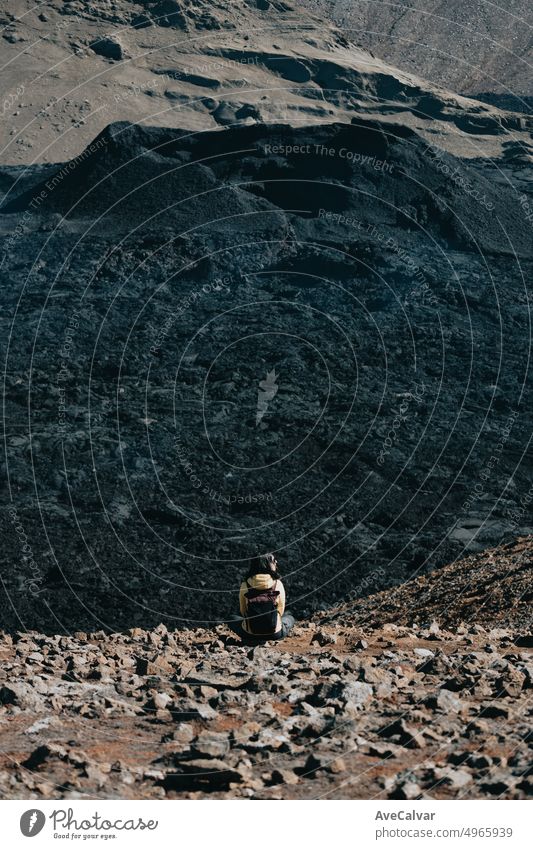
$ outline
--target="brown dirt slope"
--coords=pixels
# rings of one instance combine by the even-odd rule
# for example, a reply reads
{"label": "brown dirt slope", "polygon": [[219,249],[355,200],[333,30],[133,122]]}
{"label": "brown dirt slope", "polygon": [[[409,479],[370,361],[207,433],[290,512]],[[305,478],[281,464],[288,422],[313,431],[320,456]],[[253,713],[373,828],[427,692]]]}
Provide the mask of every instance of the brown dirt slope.
{"label": "brown dirt slope", "polygon": [[481,622],[486,626],[496,627],[531,628],[533,589],[532,573],[533,563],[533,537],[523,537],[514,542],[458,560],[430,575],[421,576],[402,585],[339,607],[334,613],[329,612],[327,616],[345,623],[352,622],[377,627],[389,622],[407,625],[437,620],[446,627],[452,628],[463,622]]}
{"label": "brown dirt slope", "polygon": [[499,156],[509,136],[527,146],[526,123],[502,115],[499,110],[444,91],[440,77],[431,86],[412,70],[401,72],[353,44],[330,23],[291,3],[237,3],[227,0],[207,4],[193,0],[163,3],[96,0],[90,4],[52,0],[35,5],[29,0],[7,0],[0,12],[0,45],[4,59],[2,121],[0,132],[0,161],[9,164],[64,161],[79,154],[105,126],[117,120],[198,131],[256,122],[285,122],[300,126],[379,115],[385,122],[407,124],[434,143],[469,156]]}

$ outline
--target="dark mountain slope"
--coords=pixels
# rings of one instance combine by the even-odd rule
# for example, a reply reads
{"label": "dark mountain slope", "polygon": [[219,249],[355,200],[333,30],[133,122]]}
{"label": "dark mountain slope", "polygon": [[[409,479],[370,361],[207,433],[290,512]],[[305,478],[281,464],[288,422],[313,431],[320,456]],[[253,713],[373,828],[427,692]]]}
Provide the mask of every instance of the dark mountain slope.
{"label": "dark mountain slope", "polygon": [[249,126],[191,136],[183,131],[114,124],[72,163],[33,171],[6,169],[3,178],[10,191],[3,204],[2,337],[6,357],[5,480],[16,513],[4,516],[4,623],[25,626],[49,630],[221,619],[233,610],[235,588],[247,557],[259,550],[277,550],[297,614],[394,584],[473,549],[528,528],[531,417],[530,320],[525,282],[531,269],[528,211],[508,185],[521,179],[522,165],[458,160],[432,150],[410,129],[360,119],[352,124],[305,128]]}

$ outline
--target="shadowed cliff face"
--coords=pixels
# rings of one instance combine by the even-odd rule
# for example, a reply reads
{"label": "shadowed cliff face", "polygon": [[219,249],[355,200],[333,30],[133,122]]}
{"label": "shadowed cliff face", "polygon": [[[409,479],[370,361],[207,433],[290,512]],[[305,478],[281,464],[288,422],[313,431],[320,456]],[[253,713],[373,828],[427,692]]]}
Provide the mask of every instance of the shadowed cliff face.
{"label": "shadowed cliff face", "polygon": [[5,473],[12,510],[2,517],[5,548],[3,622],[48,630],[217,621],[234,611],[236,587],[246,559],[257,551],[276,550],[296,614],[379,589],[528,527],[531,496],[527,474],[531,416],[530,325],[526,281],[531,270],[531,232],[521,159],[462,161],[431,147],[410,128],[355,118],[353,123],[310,127],[244,126],[208,133],[113,124],[75,159],[62,165],[2,169],[2,336],[6,358]]}

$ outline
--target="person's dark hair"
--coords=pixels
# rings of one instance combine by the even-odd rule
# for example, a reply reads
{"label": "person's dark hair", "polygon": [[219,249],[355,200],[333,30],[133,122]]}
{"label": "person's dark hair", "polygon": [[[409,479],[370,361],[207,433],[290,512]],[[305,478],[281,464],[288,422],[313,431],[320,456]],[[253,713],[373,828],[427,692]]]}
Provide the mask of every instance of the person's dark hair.
{"label": "person's dark hair", "polygon": [[250,562],[248,572],[246,577],[250,578],[258,574],[268,574],[275,579],[279,579],[280,575],[277,566],[276,560],[273,554],[267,553],[268,554],[259,555],[251,559]]}

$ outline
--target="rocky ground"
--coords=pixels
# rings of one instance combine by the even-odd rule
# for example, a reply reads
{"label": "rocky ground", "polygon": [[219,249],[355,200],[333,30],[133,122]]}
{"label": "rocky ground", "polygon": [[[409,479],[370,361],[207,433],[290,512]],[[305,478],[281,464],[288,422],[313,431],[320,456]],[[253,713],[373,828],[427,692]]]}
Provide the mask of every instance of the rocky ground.
{"label": "rocky ground", "polygon": [[[533,793],[531,702],[533,672],[531,618],[509,603],[507,627],[499,627],[501,608],[494,614],[474,603],[462,608],[467,620],[449,629],[439,625],[449,617],[445,607],[419,603],[409,624],[372,624],[369,611],[401,612],[409,620],[406,593],[419,597],[419,585],[415,582],[367,600],[366,613],[356,606],[348,617],[346,607],[299,624],[287,640],[258,647],[244,647],[223,625],[211,630],[170,631],[163,625],[148,631],[136,627],[123,634],[102,632],[49,636],[36,633],[3,634],[0,641],[1,675],[0,704],[0,795],[4,798],[206,798],[309,799],[387,798],[398,799],[524,799]],[[496,583],[513,565],[526,568],[530,596],[533,541],[523,540],[513,547],[454,565],[432,576],[432,582],[445,577],[450,594],[458,587],[453,578],[475,584],[479,575]]]}
{"label": "rocky ground", "polygon": [[371,0],[300,0],[304,8],[335,21],[347,37],[384,60],[406,71],[414,70],[428,80],[464,94],[482,98],[489,102],[531,113],[533,101],[530,82],[532,9],[528,0],[508,0],[504,6],[483,0],[450,0],[444,3],[439,0],[400,0],[394,3],[376,3]]}
{"label": "rocky ground", "polygon": [[363,620],[374,627],[381,627],[387,622],[406,625],[414,621],[436,619],[444,626],[453,630],[462,623],[470,621],[483,622],[493,628],[522,628],[526,631],[531,628],[532,616],[533,588],[532,578],[533,554],[530,538],[524,538],[494,549],[471,556],[440,569],[430,575],[422,576],[395,588],[394,592],[383,592],[342,605],[332,612],[333,621],[346,623]]}

